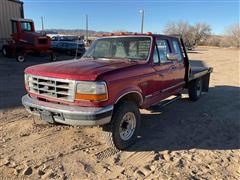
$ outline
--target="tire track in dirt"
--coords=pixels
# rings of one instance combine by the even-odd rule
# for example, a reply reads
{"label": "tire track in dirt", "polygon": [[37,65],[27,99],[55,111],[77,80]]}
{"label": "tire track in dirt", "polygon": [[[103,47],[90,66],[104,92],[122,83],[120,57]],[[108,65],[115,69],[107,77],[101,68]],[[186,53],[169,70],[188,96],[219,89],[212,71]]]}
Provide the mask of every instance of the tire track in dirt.
{"label": "tire track in dirt", "polygon": [[122,152],[114,148],[109,147],[109,148],[104,149],[101,151],[95,154],[95,158],[96,157],[98,161],[103,161],[101,160],[106,159],[117,154],[118,153]]}
{"label": "tire track in dirt", "polygon": [[136,166],[147,163],[153,160],[154,160],[154,159],[156,155],[153,151],[148,151],[150,152],[123,152],[119,158],[120,159],[118,163],[121,164],[125,165],[128,164],[136,165]]}
{"label": "tire track in dirt", "polygon": [[19,112],[21,113],[16,113],[15,115],[15,113],[8,116],[6,116],[4,115],[8,113],[1,113],[0,116],[0,122],[2,126],[7,125],[7,124],[22,120],[22,119],[26,118],[30,118],[34,116],[26,114],[26,112]]}

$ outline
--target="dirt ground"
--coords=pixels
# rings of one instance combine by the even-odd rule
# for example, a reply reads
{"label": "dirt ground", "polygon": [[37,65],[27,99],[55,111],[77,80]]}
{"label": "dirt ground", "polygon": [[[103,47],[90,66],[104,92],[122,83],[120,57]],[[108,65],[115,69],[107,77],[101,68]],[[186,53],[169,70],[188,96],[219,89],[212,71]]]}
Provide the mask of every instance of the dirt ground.
{"label": "dirt ground", "polygon": [[195,60],[194,63],[213,67],[214,71],[211,77],[210,91],[197,102],[189,102],[186,95],[180,100],[156,112],[142,111],[142,127],[140,137],[136,144],[126,151],[115,151],[105,145],[98,127],[75,127],[45,124],[38,118],[27,113],[21,105],[21,96],[25,93],[23,85],[23,70],[28,66],[49,61],[47,59],[31,58],[26,63],[16,63],[14,59],[8,59],[0,57],[0,129],[1,133],[0,146],[0,176],[4,179],[121,179],[240,179],[240,62],[240,50],[232,49],[206,48],[199,48],[188,55]]}

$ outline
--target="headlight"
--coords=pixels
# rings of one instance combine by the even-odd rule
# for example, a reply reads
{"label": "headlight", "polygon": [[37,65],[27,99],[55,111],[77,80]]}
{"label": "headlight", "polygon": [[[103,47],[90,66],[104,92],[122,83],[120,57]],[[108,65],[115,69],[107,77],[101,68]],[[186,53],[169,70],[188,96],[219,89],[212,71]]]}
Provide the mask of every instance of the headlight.
{"label": "headlight", "polygon": [[108,99],[107,91],[107,87],[105,82],[87,82],[81,81],[83,82],[77,82],[76,92],[75,99],[78,100],[82,100],[99,101],[104,101]]}
{"label": "headlight", "polygon": [[28,74],[24,74],[25,86],[27,89],[28,87],[29,75]]}
{"label": "headlight", "polygon": [[26,90],[29,90],[29,82],[33,81],[33,77],[32,76],[28,74],[24,74],[25,86]]}
{"label": "headlight", "polygon": [[24,74],[24,79],[26,84],[27,83],[29,75],[28,74]]}

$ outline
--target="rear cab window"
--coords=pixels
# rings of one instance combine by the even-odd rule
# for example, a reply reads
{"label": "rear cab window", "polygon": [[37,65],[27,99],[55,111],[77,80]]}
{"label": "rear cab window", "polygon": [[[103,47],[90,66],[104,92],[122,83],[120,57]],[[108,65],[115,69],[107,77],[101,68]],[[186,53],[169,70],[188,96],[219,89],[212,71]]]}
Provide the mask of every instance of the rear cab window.
{"label": "rear cab window", "polygon": [[153,60],[154,64],[158,64],[160,62],[162,64],[172,62],[168,60],[167,55],[169,52],[170,54],[170,47],[167,39],[162,39],[158,38],[156,41],[156,46],[154,50]]}
{"label": "rear cab window", "polygon": [[178,40],[174,39],[173,38],[172,42],[174,53],[176,53],[178,58],[178,61],[183,61],[183,56],[180,45]]}

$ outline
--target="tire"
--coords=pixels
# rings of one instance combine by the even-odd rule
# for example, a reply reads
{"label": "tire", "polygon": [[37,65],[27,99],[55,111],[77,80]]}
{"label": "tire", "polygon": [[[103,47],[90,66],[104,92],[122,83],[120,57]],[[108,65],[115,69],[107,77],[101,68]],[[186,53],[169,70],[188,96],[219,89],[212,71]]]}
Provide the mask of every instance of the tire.
{"label": "tire", "polygon": [[138,135],[140,129],[141,121],[140,113],[138,107],[135,102],[129,101],[126,101],[122,102],[117,105],[116,106],[113,114],[111,123],[104,126],[103,125],[104,136],[106,143],[114,149],[123,150],[134,144],[137,139],[137,135]]}
{"label": "tire", "polygon": [[9,47],[7,45],[3,45],[2,50],[2,55],[5,57],[10,57],[11,55],[9,49]]}
{"label": "tire", "polygon": [[25,62],[25,55],[21,53],[17,54],[16,58],[17,62],[22,62],[20,63]]}
{"label": "tire", "polygon": [[198,79],[194,79],[196,80],[191,81],[188,87],[189,100],[190,99],[192,101],[197,101],[200,97],[202,93],[203,84],[202,83],[202,79],[200,78]]}
{"label": "tire", "polygon": [[50,56],[50,61],[56,61],[57,59],[57,58],[56,54],[52,53]]}

